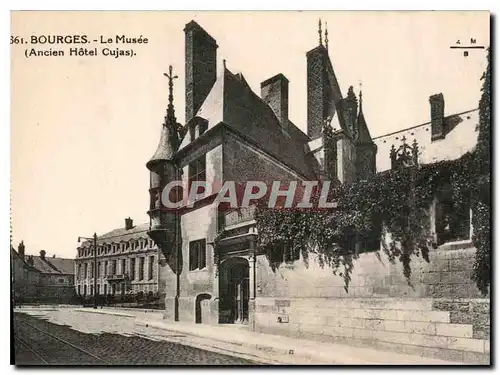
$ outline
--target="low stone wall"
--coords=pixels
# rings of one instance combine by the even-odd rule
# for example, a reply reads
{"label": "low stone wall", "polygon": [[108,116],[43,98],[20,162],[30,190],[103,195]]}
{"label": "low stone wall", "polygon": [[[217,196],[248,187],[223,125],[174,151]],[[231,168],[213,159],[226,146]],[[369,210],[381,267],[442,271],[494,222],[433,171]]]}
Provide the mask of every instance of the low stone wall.
{"label": "low stone wall", "polygon": [[485,364],[489,362],[490,345],[489,336],[490,324],[489,299],[464,299],[456,300],[427,298],[423,299],[365,298],[293,298],[289,299],[257,298],[255,302],[255,327],[256,331],[324,341],[341,341],[356,345],[375,347],[405,353],[437,358],[446,360]]}
{"label": "low stone wall", "polygon": [[326,266],[322,268],[311,258],[307,264],[302,259],[290,265],[282,265],[273,271],[264,255],[258,257],[257,276],[257,297],[254,303],[255,316],[252,322],[253,328],[258,331],[323,340],[341,340],[353,344],[375,346],[401,352],[450,360],[477,363],[489,363],[490,307],[489,296],[482,296],[471,278],[475,250],[470,243],[444,245],[429,252],[429,263],[420,257],[411,260],[411,286],[403,275],[403,268],[400,262],[390,263],[383,251],[362,254],[355,262],[348,290],[344,289],[344,280]]}

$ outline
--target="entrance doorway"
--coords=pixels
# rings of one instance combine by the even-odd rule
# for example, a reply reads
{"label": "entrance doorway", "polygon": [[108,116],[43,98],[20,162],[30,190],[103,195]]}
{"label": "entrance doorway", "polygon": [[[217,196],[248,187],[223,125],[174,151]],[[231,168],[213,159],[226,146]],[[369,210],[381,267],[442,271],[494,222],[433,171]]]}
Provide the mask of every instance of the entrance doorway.
{"label": "entrance doorway", "polygon": [[225,261],[220,265],[219,280],[219,323],[229,323],[248,324],[249,282],[249,265],[247,259],[236,257]]}

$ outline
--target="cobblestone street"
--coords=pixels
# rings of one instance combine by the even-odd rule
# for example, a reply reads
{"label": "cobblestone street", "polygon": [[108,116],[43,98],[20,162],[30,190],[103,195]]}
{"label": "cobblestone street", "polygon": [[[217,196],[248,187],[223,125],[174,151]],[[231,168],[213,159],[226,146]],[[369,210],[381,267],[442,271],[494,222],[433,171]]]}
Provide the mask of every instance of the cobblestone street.
{"label": "cobblestone street", "polygon": [[[255,362],[195,348],[163,340],[154,340],[140,336],[137,332],[133,334],[132,321],[127,323],[127,320],[105,315],[85,320],[86,332],[55,324],[39,317],[32,316],[16,312],[14,316],[15,354],[16,365],[145,365],[255,365]],[[114,330],[119,333],[110,333]]]}

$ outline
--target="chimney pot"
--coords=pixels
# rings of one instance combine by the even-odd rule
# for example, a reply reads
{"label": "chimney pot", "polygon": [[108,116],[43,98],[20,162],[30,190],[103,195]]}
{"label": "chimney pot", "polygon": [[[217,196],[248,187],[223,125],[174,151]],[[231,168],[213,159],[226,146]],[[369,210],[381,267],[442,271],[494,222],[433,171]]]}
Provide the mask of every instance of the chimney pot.
{"label": "chimney pot", "polygon": [[264,102],[270,106],[284,130],[288,129],[289,121],[289,81],[284,75],[280,73],[266,80],[261,83],[261,97]]}
{"label": "chimney pot", "polygon": [[125,219],[125,229],[128,230],[132,229],[133,227],[133,220],[129,217]]}
{"label": "chimney pot", "polygon": [[440,94],[431,95],[429,98],[431,114],[431,139],[432,141],[445,138],[444,119],[444,106],[445,106],[443,94],[439,93]]}
{"label": "chimney pot", "polygon": [[25,258],[25,246],[23,241],[21,241],[21,242],[18,246],[18,253],[20,257],[24,260]]}
{"label": "chimney pot", "polygon": [[43,259],[45,259],[46,251],[44,250],[40,250],[40,257]]}

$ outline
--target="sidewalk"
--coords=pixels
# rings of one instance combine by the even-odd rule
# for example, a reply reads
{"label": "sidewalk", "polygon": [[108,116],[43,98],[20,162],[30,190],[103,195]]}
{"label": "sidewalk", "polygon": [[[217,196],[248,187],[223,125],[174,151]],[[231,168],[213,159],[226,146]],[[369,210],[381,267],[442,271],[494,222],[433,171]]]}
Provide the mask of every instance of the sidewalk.
{"label": "sidewalk", "polygon": [[[245,355],[255,357],[266,363],[281,364],[299,364],[316,365],[327,364],[352,365],[456,365],[460,363],[367,348],[363,348],[334,343],[327,343],[248,331],[248,327],[235,325],[214,325],[196,324],[181,322],[166,322],[158,312],[149,313],[142,311],[132,312],[126,311],[135,317],[135,326],[143,332],[154,335],[160,334],[165,339],[173,340],[188,345],[202,345],[206,350],[208,345],[218,351],[230,352],[237,356]],[[87,312],[94,313],[117,315],[117,312],[110,309],[104,309],[99,311],[80,309]],[[184,340],[178,340],[181,336]]]}

